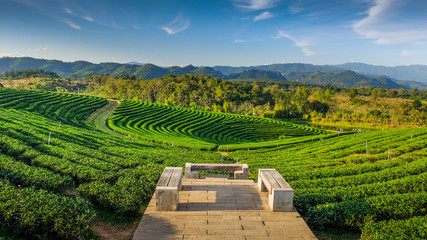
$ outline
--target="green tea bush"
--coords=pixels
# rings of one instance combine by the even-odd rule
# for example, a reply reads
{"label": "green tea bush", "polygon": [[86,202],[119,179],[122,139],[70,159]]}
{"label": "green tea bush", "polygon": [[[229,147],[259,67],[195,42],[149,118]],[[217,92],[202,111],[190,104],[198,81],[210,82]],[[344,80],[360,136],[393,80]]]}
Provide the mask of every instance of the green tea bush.
{"label": "green tea bush", "polygon": [[90,238],[93,234],[90,229],[92,223],[94,219],[95,214],[90,203],[80,198],[74,198],[56,195],[43,190],[36,190],[33,188],[18,188],[3,180],[0,180],[0,227],[11,234],[23,234],[32,238],[44,238],[51,236],[67,239],[78,239]]}

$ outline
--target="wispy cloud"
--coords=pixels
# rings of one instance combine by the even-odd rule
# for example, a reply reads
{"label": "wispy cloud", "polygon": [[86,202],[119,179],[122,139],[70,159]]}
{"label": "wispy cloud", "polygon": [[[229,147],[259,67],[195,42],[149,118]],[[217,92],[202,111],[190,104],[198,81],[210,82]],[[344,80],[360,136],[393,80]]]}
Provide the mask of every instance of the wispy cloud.
{"label": "wispy cloud", "polygon": [[94,22],[94,19],[92,17],[88,16],[82,16],[81,18],[85,20],[90,22]]}
{"label": "wispy cloud", "polygon": [[166,31],[169,35],[173,35],[185,30],[190,26],[190,19],[188,18],[183,17],[180,13],[174,20],[167,25],[161,28],[162,30]]}
{"label": "wispy cloud", "polygon": [[[105,4],[99,1],[92,1],[76,0],[70,1],[46,0],[42,1],[26,0],[11,0],[33,9],[59,22],[65,23],[70,27],[75,29],[82,30],[85,25],[81,20],[84,20],[99,25],[112,28],[123,29],[123,24],[119,24],[128,19],[131,14],[126,10],[121,9],[117,4]],[[117,22],[113,16],[116,16],[119,15],[116,19],[121,19]]]}
{"label": "wispy cloud", "polygon": [[252,11],[255,10],[269,9],[270,8],[275,7],[282,1],[280,0],[233,0],[234,6],[239,9],[244,10]]}
{"label": "wispy cloud", "polygon": [[263,20],[267,19],[272,18],[275,16],[268,11],[266,11],[256,16],[253,21],[254,21],[254,22]]}
{"label": "wispy cloud", "polygon": [[68,14],[73,14],[73,12],[68,8],[64,8],[64,12]]}
{"label": "wispy cloud", "polygon": [[73,17],[77,20],[82,20],[102,26],[107,27],[118,29],[123,29],[123,27],[115,22],[113,18],[107,17],[106,16],[108,11],[104,10],[96,12],[99,14],[94,15],[92,11],[89,9],[94,9],[97,7],[95,6],[91,6],[87,8],[80,5],[79,4],[78,2],[74,2],[74,4],[67,7],[66,7],[64,11],[69,15]]}
{"label": "wispy cloud", "polygon": [[286,38],[292,41],[298,47],[300,47],[305,56],[311,56],[315,54],[315,52],[308,49],[310,48],[307,48],[311,45],[309,41],[305,40],[299,40],[280,30],[279,30],[277,35],[273,38],[279,39],[277,38]]}
{"label": "wispy cloud", "polygon": [[[427,6],[426,2],[420,1],[379,0],[371,0],[371,6],[367,12],[367,16],[360,20],[353,23],[352,27],[353,31],[369,39],[373,39],[376,43],[381,44],[411,43],[415,44],[421,41],[427,40],[427,24],[424,11],[414,11],[414,9],[425,9]],[[411,16],[406,16],[404,15],[410,12]]]}
{"label": "wispy cloud", "polygon": [[63,21],[69,26],[75,29],[80,30],[81,28],[82,27],[76,24],[70,20],[67,19]]}

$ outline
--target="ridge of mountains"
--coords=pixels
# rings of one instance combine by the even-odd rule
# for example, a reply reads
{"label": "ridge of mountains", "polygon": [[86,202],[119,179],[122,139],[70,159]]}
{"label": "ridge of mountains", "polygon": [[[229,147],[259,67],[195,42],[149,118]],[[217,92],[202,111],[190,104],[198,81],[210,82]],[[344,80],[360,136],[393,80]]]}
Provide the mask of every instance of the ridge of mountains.
{"label": "ridge of mountains", "polygon": [[83,77],[93,73],[101,74],[104,73],[118,76],[123,75],[134,75],[138,77],[149,79],[161,77],[168,74],[196,74],[200,76],[210,76],[215,78],[230,79],[270,79],[296,81],[296,82],[347,87],[374,86],[393,88],[410,88],[427,89],[427,66],[423,65],[400,66],[394,67],[377,66],[360,63],[348,63],[337,65],[318,65],[298,63],[275,64],[243,67],[220,66],[208,67],[197,67],[190,65],[183,67],[176,66],[168,67],[160,67],[153,64],[145,64],[134,62],[122,64],[122,63],[107,62],[97,64],[85,61],[65,62],[58,60],[54,60],[38,59],[30,57],[4,57],[0,59],[0,73],[11,70],[15,70],[33,68],[37,68],[58,73],[61,77]]}

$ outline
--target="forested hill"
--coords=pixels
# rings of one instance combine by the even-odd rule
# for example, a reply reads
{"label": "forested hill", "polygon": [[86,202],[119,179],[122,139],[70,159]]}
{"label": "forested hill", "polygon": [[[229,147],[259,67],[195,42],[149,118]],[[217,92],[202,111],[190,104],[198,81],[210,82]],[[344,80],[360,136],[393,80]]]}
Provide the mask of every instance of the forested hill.
{"label": "forested hill", "polygon": [[167,75],[195,74],[199,76],[209,76],[214,78],[231,79],[270,79],[295,81],[303,83],[349,87],[374,86],[392,88],[404,88],[409,89],[415,87],[422,89],[427,89],[427,83],[423,83],[411,81],[402,81],[398,83],[393,79],[386,76],[369,76],[354,72],[345,70],[332,66],[319,66],[308,64],[275,64],[253,67],[197,67],[190,65],[183,67],[178,66],[166,67],[161,67],[151,64],[142,64],[101,63],[97,64],[84,61],[66,62],[55,60],[36,59],[29,57],[23,57],[17,58],[5,57],[0,59],[0,73],[13,70],[32,69],[41,69],[45,71],[57,73],[60,77],[68,77],[75,79],[85,77],[91,74],[108,74],[116,76],[133,76],[137,78],[149,79],[160,78]]}
{"label": "forested hill", "polygon": [[103,73],[117,76],[126,75],[148,79],[155,78],[159,78],[169,74],[179,75],[186,74],[196,74],[202,76],[208,75],[212,77],[223,78],[223,74],[211,68],[207,67],[198,68],[190,65],[184,67],[174,66],[166,68],[161,67],[151,64],[139,65],[115,63],[102,63],[96,64],[84,61],[66,62],[55,60],[37,59],[29,57],[12,58],[10,57],[0,58],[0,73],[12,70],[37,68],[58,73],[61,77],[69,77],[73,76],[78,77],[84,77],[92,73],[101,74]]}
{"label": "forested hill", "polygon": [[328,85],[344,87],[353,87],[372,86],[392,88],[408,88],[407,86],[399,84],[390,78],[386,76],[379,76],[377,77],[362,75],[352,71],[347,70],[336,74],[332,73],[321,73],[317,72],[313,73],[293,72],[285,74],[285,76],[288,80],[293,81],[304,83],[322,85]]}
{"label": "forested hill", "polygon": [[256,69],[250,69],[252,70],[248,70],[241,73],[232,73],[226,76],[226,79],[271,79],[282,80],[286,80],[286,79],[281,73],[277,72],[260,70]]}

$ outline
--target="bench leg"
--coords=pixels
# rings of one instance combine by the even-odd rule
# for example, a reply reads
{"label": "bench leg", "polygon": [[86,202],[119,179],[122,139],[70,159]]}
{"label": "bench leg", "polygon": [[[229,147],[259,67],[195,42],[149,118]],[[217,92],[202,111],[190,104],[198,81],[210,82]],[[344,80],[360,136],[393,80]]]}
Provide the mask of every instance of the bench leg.
{"label": "bench leg", "polygon": [[261,192],[268,192],[268,190],[265,185],[261,179],[259,179],[257,183],[258,187],[258,188],[260,191]]}
{"label": "bench leg", "polygon": [[272,211],[285,212],[292,212],[293,210],[293,199],[294,191],[292,190],[279,189],[273,188],[271,193],[269,194],[268,203]]}
{"label": "bench leg", "polygon": [[176,211],[178,208],[179,198],[179,194],[178,187],[157,187],[156,190],[156,207],[157,211]]}

